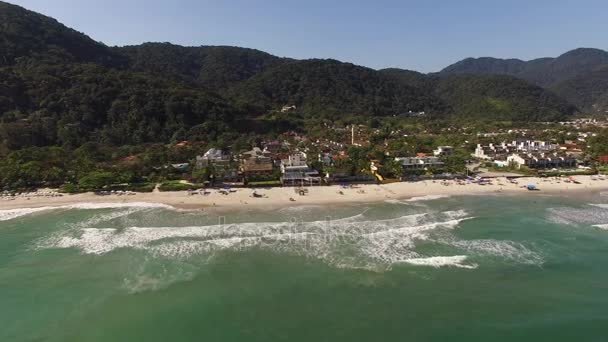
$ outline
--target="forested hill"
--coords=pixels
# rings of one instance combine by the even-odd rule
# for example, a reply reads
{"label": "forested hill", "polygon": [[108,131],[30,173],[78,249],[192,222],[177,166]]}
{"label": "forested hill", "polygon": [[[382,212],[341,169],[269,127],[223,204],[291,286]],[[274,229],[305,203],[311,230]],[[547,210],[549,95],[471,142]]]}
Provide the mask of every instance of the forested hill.
{"label": "forested hill", "polygon": [[130,68],[139,71],[153,73],[215,89],[221,92],[240,82],[248,79],[267,70],[272,67],[289,61],[289,59],[280,58],[258,50],[237,47],[221,46],[186,47],[165,43],[146,43],[141,45],[114,48],[115,52],[128,57]]}
{"label": "forested hill", "polygon": [[[577,109],[565,100],[549,91],[514,77],[495,75],[474,76],[468,75],[458,75],[439,79],[436,88],[436,93],[440,98],[450,104],[456,114],[463,118],[476,117],[498,121],[504,118],[515,121],[554,121],[566,119],[565,113],[572,113]],[[485,113],[485,118],[478,113]]]}
{"label": "forested hill", "polygon": [[233,88],[230,95],[238,100],[270,110],[285,104],[295,105],[305,112],[314,115],[327,115],[354,114],[378,116],[399,114],[411,111],[426,111],[434,113],[446,113],[450,109],[433,94],[386,76],[375,70],[333,60],[305,60],[285,63],[257,75]]}
{"label": "forested hill", "polygon": [[599,49],[583,48],[579,48],[568,52],[556,58],[542,58],[529,61],[526,62],[518,59],[501,59],[489,57],[475,58],[468,58],[447,67],[439,73],[443,75],[465,74],[474,75],[505,75],[514,76],[528,81],[544,87],[550,87],[560,82],[589,73],[601,67],[608,65],[608,52]]}
{"label": "forested hill", "polygon": [[608,108],[608,65],[601,68],[567,80],[554,85],[551,90],[560,95],[565,99],[576,105],[587,112],[605,112]]}
{"label": "forested hill", "polygon": [[67,27],[53,19],[4,2],[0,2],[0,66],[13,65],[20,59],[31,57],[40,60],[46,60],[54,62],[93,62],[108,65],[118,66],[125,62],[125,58],[111,51],[111,49],[81,33]]}
{"label": "forested hill", "polygon": [[[254,128],[260,133],[279,130],[283,127],[300,128],[318,123],[320,118],[341,119],[353,117],[390,116],[411,112],[424,111],[429,119],[543,120],[566,118],[576,109],[548,91],[520,80],[474,76],[445,78],[397,69],[375,70],[333,60],[296,60],[274,56],[258,50],[216,46],[185,47],[164,43],[148,43],[136,46],[110,48],[50,18],[0,1],[0,151],[34,145],[54,145],[77,146],[90,140],[116,145],[195,139],[207,141],[230,140]],[[274,122],[270,117],[285,105],[295,105],[298,110]],[[264,125],[250,125],[256,120],[263,117]]]}
{"label": "forested hill", "polygon": [[529,61],[524,61],[516,59],[501,59],[488,57],[478,58],[468,58],[447,67],[441,71],[438,75],[507,75],[519,78],[546,88],[574,104],[581,110],[585,112],[598,112],[603,113],[608,110],[608,76],[606,72],[608,65],[608,52],[599,49],[581,48],[567,52],[556,58],[542,58]]}

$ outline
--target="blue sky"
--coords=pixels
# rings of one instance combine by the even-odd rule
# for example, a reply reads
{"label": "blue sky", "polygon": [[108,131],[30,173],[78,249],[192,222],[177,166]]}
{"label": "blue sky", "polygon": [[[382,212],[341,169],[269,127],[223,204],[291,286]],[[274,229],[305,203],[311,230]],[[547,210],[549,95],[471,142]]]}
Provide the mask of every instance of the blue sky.
{"label": "blue sky", "polygon": [[487,56],[528,59],[557,55],[577,47],[608,48],[606,37],[608,30],[608,3],[604,0],[435,0],[378,0],[374,1],[344,0],[164,0],[8,0],[8,1],[55,18],[67,25],[109,45],[126,45],[152,41],[166,41],[183,45],[231,45],[255,48],[280,56],[299,58],[332,58],[374,68],[397,67],[427,72],[436,71],[463,58]]}

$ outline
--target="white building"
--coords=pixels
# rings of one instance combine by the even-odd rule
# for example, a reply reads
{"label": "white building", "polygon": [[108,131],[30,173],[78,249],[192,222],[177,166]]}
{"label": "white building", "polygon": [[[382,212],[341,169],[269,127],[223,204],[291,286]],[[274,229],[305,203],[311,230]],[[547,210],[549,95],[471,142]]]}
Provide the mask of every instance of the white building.
{"label": "white building", "polygon": [[572,157],[554,152],[555,153],[516,153],[509,156],[507,160],[508,165],[512,165],[518,168],[525,166],[532,169],[545,169],[560,168],[575,167],[577,163],[576,159]]}
{"label": "white building", "polygon": [[517,152],[533,153],[550,152],[558,150],[559,145],[549,142],[544,141],[522,140],[514,141],[508,143],[504,142],[498,145],[490,143],[489,145],[478,145],[473,155],[475,158],[489,160],[505,160],[511,154]]}
{"label": "white building", "polygon": [[540,152],[555,151],[559,146],[550,142],[542,141],[521,140],[519,141],[514,141],[509,145],[516,150],[522,152]]}
{"label": "white building", "polygon": [[231,159],[231,155],[229,152],[219,149],[211,148],[202,156],[196,156],[196,168],[202,168],[208,165],[213,164],[228,164]]}
{"label": "white building", "polygon": [[439,157],[431,156],[418,156],[416,157],[399,157],[395,159],[402,167],[404,171],[409,170],[423,170],[427,169],[431,167],[439,167],[444,165],[444,163],[440,161]]}
{"label": "white building", "polygon": [[454,152],[454,148],[451,146],[438,146],[433,152],[434,156],[451,156]]}
{"label": "white building", "polygon": [[281,160],[281,171],[282,175],[281,179],[284,185],[310,185],[319,184],[321,180],[317,171],[309,167],[307,163],[307,155],[303,152],[296,152],[289,155],[287,159]]}
{"label": "white building", "polygon": [[281,111],[282,113],[286,113],[292,111],[294,111],[298,108],[294,105],[290,106],[286,105],[282,107]]}
{"label": "white building", "polygon": [[491,143],[491,144],[485,146],[480,144],[478,144],[476,149],[473,155],[475,158],[489,160],[501,159],[505,159],[508,155],[511,149],[504,143],[500,145],[495,145]]}
{"label": "white building", "polygon": [[305,166],[307,167],[307,157],[306,153],[302,152],[296,152],[291,154],[290,154],[287,159],[285,159],[281,160],[281,168],[282,172],[283,172],[292,168],[302,167]]}

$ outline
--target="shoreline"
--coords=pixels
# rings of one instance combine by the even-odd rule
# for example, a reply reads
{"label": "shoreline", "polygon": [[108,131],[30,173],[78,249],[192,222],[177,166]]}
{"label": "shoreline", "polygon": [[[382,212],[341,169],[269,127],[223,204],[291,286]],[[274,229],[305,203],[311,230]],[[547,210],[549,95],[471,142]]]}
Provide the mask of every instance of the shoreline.
{"label": "shoreline", "polygon": [[[569,183],[553,178],[523,177],[518,179],[518,184],[509,183],[505,178],[500,177],[493,180],[491,185],[481,185],[474,183],[468,183],[461,185],[454,181],[432,181],[404,182],[385,184],[358,185],[348,188],[335,185],[327,186],[308,187],[308,192],[304,197],[297,194],[294,187],[280,187],[254,190],[264,198],[253,198],[251,195],[254,189],[237,189],[228,195],[220,194],[217,189],[212,189],[209,195],[189,195],[187,191],[168,192],[139,193],[132,195],[115,195],[101,196],[90,193],[67,195],[60,197],[17,197],[12,200],[0,199],[0,210],[31,209],[46,207],[66,207],[87,204],[153,204],[170,206],[177,209],[215,211],[228,211],[245,209],[272,210],[288,207],[372,203],[394,200],[400,201],[416,198],[425,197],[430,199],[451,196],[476,195],[515,194],[539,195],[546,194],[550,195],[591,193],[608,190],[608,179],[599,180],[596,176],[577,176],[576,180],[581,184]],[[541,191],[530,191],[524,188],[527,185],[536,185]]]}

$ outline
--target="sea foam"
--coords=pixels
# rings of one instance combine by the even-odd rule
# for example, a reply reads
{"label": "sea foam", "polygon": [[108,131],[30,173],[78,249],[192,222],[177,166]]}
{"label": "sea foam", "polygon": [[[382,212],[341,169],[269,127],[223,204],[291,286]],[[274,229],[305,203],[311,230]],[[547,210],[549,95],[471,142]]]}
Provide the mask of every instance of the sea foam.
{"label": "sea foam", "polygon": [[448,195],[424,195],[426,196],[413,197],[409,199],[405,200],[405,202],[412,202],[429,201],[447,198],[451,197]]}
{"label": "sea foam", "polygon": [[608,222],[608,204],[589,203],[586,207],[578,208],[569,207],[553,208],[548,209],[548,220],[555,223],[565,225],[587,225],[592,226]]}
{"label": "sea foam", "polygon": [[40,207],[38,208],[26,208],[16,209],[0,210],[0,221],[6,221],[25,216],[31,215],[37,213],[54,209],[54,207]]}
{"label": "sea foam", "polygon": [[416,240],[425,240],[429,233],[438,229],[452,229],[467,217],[465,211],[452,212],[415,214],[382,220],[371,221],[361,214],[335,221],[246,223],[204,226],[172,227],[93,228],[89,227],[68,230],[59,235],[49,237],[38,244],[37,248],[75,248],[85,254],[102,255],[117,250],[127,248],[148,251],[157,256],[185,258],[212,253],[223,250],[240,250],[252,248],[260,248],[278,252],[285,252],[324,260],[331,264],[344,264],[347,259],[354,268],[372,263],[376,265],[389,265],[401,260],[420,256],[414,251]]}
{"label": "sea foam", "polygon": [[470,254],[485,256],[495,257],[500,259],[522,264],[541,266],[544,262],[542,255],[519,242],[490,239],[472,240],[458,240],[453,238],[441,241],[444,243],[457,248]]}
{"label": "sea foam", "polygon": [[481,240],[460,240],[453,232],[463,221],[473,219],[465,210],[437,212],[424,212],[377,220],[370,219],[364,212],[356,215],[336,220],[326,220],[306,222],[251,222],[215,225],[172,227],[135,227],[119,228],[108,226],[112,220],[127,215],[138,208],[127,208],[117,212],[100,214],[37,242],[35,249],[57,248],[78,250],[83,254],[100,256],[125,249],[138,250],[156,258],[166,258],[187,261],[193,258],[209,258],[221,251],[240,251],[252,249],[259,249],[317,259],[336,267],[358,268],[382,271],[390,268],[395,264],[405,263],[431,266],[436,265],[470,268],[474,266],[454,257],[440,257],[425,255],[417,250],[417,244],[422,241],[448,246],[470,255],[490,255],[513,261],[530,264],[543,261],[541,257],[520,244],[509,241]]}
{"label": "sea foam", "polygon": [[453,267],[469,269],[474,269],[479,266],[476,264],[463,264],[469,258],[466,256],[439,256],[437,257],[417,258],[407,259],[402,262],[406,263],[419,266],[427,266],[435,268],[448,267]]}
{"label": "sea foam", "polygon": [[42,212],[57,210],[69,210],[73,209],[88,210],[111,209],[133,208],[142,209],[151,209],[158,208],[170,210],[178,210],[173,206],[157,203],[134,202],[114,203],[92,203],[79,203],[60,206],[49,206],[34,208],[24,208],[0,210],[0,221],[6,221]]}

